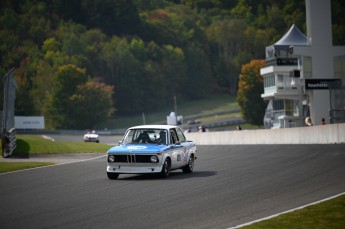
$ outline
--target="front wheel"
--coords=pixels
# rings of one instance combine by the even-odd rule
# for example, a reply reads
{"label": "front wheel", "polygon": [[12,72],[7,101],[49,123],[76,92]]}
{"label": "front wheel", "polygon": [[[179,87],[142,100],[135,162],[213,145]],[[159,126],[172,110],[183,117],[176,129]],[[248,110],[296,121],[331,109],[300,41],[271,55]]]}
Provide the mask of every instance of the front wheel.
{"label": "front wheel", "polygon": [[169,176],[170,172],[170,160],[167,158],[166,158],[163,164],[162,168],[161,173],[160,172],[161,177],[166,178]]}
{"label": "front wheel", "polygon": [[108,178],[112,180],[116,180],[119,176],[119,175],[120,174],[116,173],[107,172],[107,174]]}
{"label": "front wheel", "polygon": [[187,165],[182,168],[183,172],[186,173],[191,173],[193,172],[194,164],[194,159],[193,155],[190,155],[189,160]]}

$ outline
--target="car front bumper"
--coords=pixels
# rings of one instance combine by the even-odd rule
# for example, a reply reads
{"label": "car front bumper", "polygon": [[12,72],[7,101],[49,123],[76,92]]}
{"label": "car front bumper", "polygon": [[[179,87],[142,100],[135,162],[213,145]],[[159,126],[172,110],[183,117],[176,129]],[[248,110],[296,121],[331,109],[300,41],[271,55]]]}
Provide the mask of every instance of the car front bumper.
{"label": "car front bumper", "polygon": [[161,172],[162,168],[162,167],[161,163],[156,164],[154,163],[146,163],[138,165],[133,165],[126,163],[108,163],[107,168],[107,172],[117,173],[122,174],[138,174],[153,173],[157,173]]}
{"label": "car front bumper", "polygon": [[99,138],[84,138],[84,141],[87,142],[99,142]]}

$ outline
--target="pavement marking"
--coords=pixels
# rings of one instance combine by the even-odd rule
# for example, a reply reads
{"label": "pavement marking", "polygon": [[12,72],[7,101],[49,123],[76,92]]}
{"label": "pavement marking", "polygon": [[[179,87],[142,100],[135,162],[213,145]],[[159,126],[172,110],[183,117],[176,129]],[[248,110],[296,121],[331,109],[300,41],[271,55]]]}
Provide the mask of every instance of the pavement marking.
{"label": "pavement marking", "polygon": [[294,211],[302,209],[306,207],[321,203],[335,198],[341,196],[345,194],[345,192],[343,192],[341,193],[327,198],[314,202],[313,202],[309,204],[305,205],[289,210],[279,213],[266,217],[256,220],[246,223],[232,227],[226,229],[235,229],[250,225],[255,223],[263,221],[277,217],[283,214],[289,213]]}
{"label": "pavement marking", "polygon": [[55,139],[46,135],[42,135],[43,138],[48,140],[55,141]]}
{"label": "pavement marking", "polygon": [[[97,157],[82,159],[76,159],[76,161],[72,161],[60,163],[58,163],[50,165],[42,166],[31,168],[19,170],[13,171],[2,173],[0,173],[0,177],[2,175],[14,173],[26,171],[38,169],[49,167],[63,165],[75,163],[88,161],[97,159],[108,156],[106,155],[102,155]],[[46,161],[48,163],[54,163],[56,162],[52,162]]]}

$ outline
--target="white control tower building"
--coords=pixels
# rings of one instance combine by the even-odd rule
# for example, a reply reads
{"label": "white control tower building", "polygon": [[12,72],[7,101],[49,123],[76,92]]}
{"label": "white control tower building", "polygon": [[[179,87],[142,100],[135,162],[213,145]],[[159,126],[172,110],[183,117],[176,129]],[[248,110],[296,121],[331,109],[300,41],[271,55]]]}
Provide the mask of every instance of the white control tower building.
{"label": "white control tower building", "polygon": [[311,117],[313,125],[321,125],[321,120],[325,119],[326,124],[341,122],[345,122],[345,46],[333,46],[332,41],[331,0],[306,0],[307,37],[305,36],[293,25],[288,32],[277,43],[266,48],[266,66],[261,69],[261,74],[264,78],[264,94],[262,94],[262,98],[270,101],[267,110],[265,118],[265,124],[266,128],[285,128],[301,126],[305,125],[304,120],[307,116]]}

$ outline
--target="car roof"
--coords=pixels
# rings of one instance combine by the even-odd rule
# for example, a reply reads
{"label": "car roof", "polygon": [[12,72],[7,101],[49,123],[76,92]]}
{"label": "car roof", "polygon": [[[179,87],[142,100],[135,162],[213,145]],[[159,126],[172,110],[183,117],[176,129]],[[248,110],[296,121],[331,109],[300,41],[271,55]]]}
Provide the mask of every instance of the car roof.
{"label": "car roof", "polygon": [[168,130],[172,128],[177,128],[177,126],[171,125],[138,125],[140,126],[135,126],[128,128],[131,129],[163,129]]}

